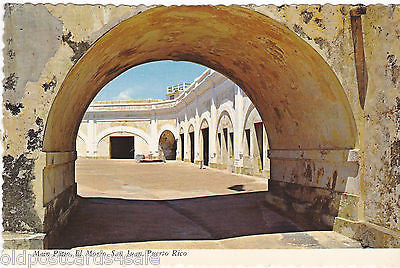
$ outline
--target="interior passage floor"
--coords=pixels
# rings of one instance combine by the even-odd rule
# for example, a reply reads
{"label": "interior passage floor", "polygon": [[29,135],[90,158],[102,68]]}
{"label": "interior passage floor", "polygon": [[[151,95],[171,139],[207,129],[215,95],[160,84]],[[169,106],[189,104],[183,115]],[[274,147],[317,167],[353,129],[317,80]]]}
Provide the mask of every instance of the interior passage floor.
{"label": "interior passage floor", "polygon": [[68,224],[63,230],[63,239],[51,247],[58,248],[90,247],[109,249],[119,248],[123,249],[150,248],[325,248],[359,247],[359,243],[334,232],[305,232],[287,217],[278,214],[265,204],[264,197],[268,187],[266,178],[236,175],[212,169],[201,169],[191,164],[173,161],[165,163],[137,163],[133,160],[87,160],[79,159],[77,163],[76,175],[78,186],[79,202]]}

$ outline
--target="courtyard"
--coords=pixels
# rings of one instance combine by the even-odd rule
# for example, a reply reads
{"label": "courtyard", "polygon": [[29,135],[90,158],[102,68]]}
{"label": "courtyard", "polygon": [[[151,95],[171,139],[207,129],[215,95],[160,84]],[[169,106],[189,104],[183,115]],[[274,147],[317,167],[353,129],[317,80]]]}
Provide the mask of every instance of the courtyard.
{"label": "courtyard", "polygon": [[[263,248],[331,248],[348,246],[331,229],[370,248],[400,248],[400,72],[399,5],[263,5],[200,5],[196,6],[55,4],[5,3],[4,20],[3,165],[3,226],[4,248],[37,249],[91,247],[168,247],[174,243],[185,243],[182,247]],[[159,61],[190,62],[209,68],[196,78],[185,75],[163,85],[160,91],[167,92],[165,101],[159,95],[139,96],[139,92],[151,93],[158,79],[150,75],[150,86],[138,87],[138,79],[127,81],[121,90],[98,102],[94,101],[105,87],[134,68]],[[133,162],[75,160],[87,158],[94,159],[132,157],[139,156],[162,159],[174,159],[259,177],[242,177],[210,169],[201,170],[194,165],[175,162],[140,165]],[[184,72],[166,68],[167,77]],[[264,181],[261,177],[269,174],[271,179]],[[117,154],[113,149],[127,149]]]}
{"label": "courtyard", "polygon": [[76,176],[78,191],[78,203],[68,223],[62,230],[62,239],[49,246],[55,248],[135,249],[152,248],[181,248],[204,249],[218,248],[243,249],[256,248],[260,249],[271,248],[337,248],[360,247],[360,243],[332,231],[315,231],[312,227],[293,222],[288,215],[280,215],[264,201],[268,188],[268,180],[262,177],[239,175],[211,168],[201,169],[196,165],[179,161],[174,161],[147,163],[139,163],[134,160],[96,159],[78,159],[76,166]]}

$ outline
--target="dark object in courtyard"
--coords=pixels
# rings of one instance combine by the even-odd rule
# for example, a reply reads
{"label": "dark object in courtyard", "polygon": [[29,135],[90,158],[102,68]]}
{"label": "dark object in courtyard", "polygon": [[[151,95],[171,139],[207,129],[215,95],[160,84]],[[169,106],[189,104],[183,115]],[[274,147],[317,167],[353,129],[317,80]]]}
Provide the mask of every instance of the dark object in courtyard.
{"label": "dark object in courtyard", "polygon": [[235,186],[228,187],[228,189],[236,191],[245,191],[244,186],[242,185],[233,185]]}
{"label": "dark object in courtyard", "polygon": [[143,163],[159,162],[163,162],[163,161],[162,159],[142,159],[138,160],[138,162]]}

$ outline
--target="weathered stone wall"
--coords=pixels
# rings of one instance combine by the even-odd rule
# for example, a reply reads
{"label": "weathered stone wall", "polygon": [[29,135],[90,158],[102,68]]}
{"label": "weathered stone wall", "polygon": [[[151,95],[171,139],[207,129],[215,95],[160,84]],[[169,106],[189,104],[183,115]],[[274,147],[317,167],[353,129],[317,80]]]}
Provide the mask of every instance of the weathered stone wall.
{"label": "weathered stone wall", "polygon": [[[52,223],[66,213],[73,202],[74,186],[61,167],[55,170],[53,191],[48,193],[45,184],[46,153],[42,152],[44,132],[51,106],[69,70],[96,40],[103,34],[123,20],[150,8],[142,6],[132,7],[124,6],[52,5],[10,4],[5,6],[4,28],[4,76],[3,109],[5,130],[3,138],[4,149],[3,222],[5,231],[25,231],[42,232],[48,230],[45,222]],[[294,32],[315,49],[332,68],[344,90],[357,126],[356,146],[359,150],[358,160],[360,167],[358,176],[351,175],[353,185],[358,182],[360,188],[359,201],[354,201],[357,217],[345,210],[342,214],[338,208],[339,218],[346,219],[354,225],[359,221],[366,221],[363,228],[353,228],[349,225],[343,225],[348,235],[361,239],[368,237],[366,246],[396,246],[395,239],[399,239],[400,223],[400,145],[400,90],[400,59],[400,6],[388,6],[374,5],[368,6],[362,20],[368,80],[368,87],[364,109],[360,107],[356,79],[350,13],[351,5],[318,5],[268,6],[247,6],[281,23]],[[276,123],[271,131],[272,146],[279,145],[276,149],[290,149],[297,141],[294,137],[303,137],[301,143],[307,149],[319,150],[310,146],[314,144],[324,145],[325,131],[333,131],[332,126],[325,129],[322,125],[316,125],[316,129],[307,129],[299,127],[312,124],[304,120],[291,130],[288,118],[304,118],[301,110],[297,110],[297,115],[288,110],[280,110],[271,106],[261,113],[264,119]],[[330,117],[325,107],[332,107],[334,97],[328,91],[309,100],[321,110],[310,119],[335,123],[334,118],[340,118],[345,112],[332,109]],[[259,105],[276,97],[263,92],[272,92],[274,85],[270,85],[256,89],[249,96]],[[300,159],[296,182],[301,185],[306,185],[309,166],[318,163],[309,159]],[[334,142],[351,144],[349,122],[343,122],[343,128],[338,128]],[[82,98],[71,104],[57,120],[64,122],[72,114],[69,107],[87,107],[88,103]],[[236,62],[225,72],[238,77],[239,66],[243,67],[240,71],[252,69],[244,62]],[[332,163],[328,163],[329,174],[324,168],[324,180],[332,182],[335,174]],[[304,98],[296,90],[296,86],[304,86],[305,84],[281,84],[293,88],[292,94]],[[303,66],[299,71],[308,70],[303,62],[290,62],[292,68]],[[270,54],[276,56],[274,63],[286,64],[275,50]],[[286,136],[278,137],[281,128],[292,131]],[[267,77],[271,81],[276,78],[283,79],[280,72]],[[221,65],[207,58],[209,64],[222,69]],[[207,59],[194,57],[196,51],[186,52],[199,61]],[[60,133],[60,139],[77,133]],[[249,80],[257,81],[253,73],[248,72]],[[320,73],[322,67],[314,66],[313,72]],[[308,109],[306,104],[296,103],[297,107]],[[76,132],[81,118],[74,121]],[[320,177],[316,168],[316,174],[312,172],[312,178]],[[225,56],[223,50],[213,52]],[[124,66],[120,66],[113,72],[123,70]],[[257,68],[262,68],[263,62],[258,62]],[[295,77],[287,70],[286,76]],[[325,149],[332,145],[329,140]],[[271,159],[271,170],[275,160]],[[226,44],[232,44],[230,37]],[[244,85],[246,81],[236,80]],[[222,45],[220,40],[214,45]],[[301,57],[311,52],[307,50]],[[70,150],[67,155],[75,155]],[[283,86],[281,92],[286,92]],[[49,131],[57,125],[52,125]],[[286,106],[280,103],[281,108]]]}
{"label": "weathered stone wall", "polygon": [[[398,231],[400,230],[400,186],[399,173],[400,167],[399,154],[399,107],[400,69],[398,60],[400,52],[400,30],[398,26],[400,22],[400,5],[371,5],[367,7],[366,14],[361,16],[362,22],[368,79],[368,87],[364,111],[359,103],[355,70],[351,28],[350,11],[353,7],[348,5],[295,5],[277,7],[271,5],[252,8],[283,23],[310,44],[328,63],[338,77],[345,91],[357,123],[359,141],[357,146],[360,150],[360,172],[361,202],[352,206],[359,207],[358,214],[358,220],[370,222]],[[375,232],[371,232],[365,246],[378,246],[373,241],[380,240],[380,245],[389,245]],[[360,238],[360,232],[366,233],[365,228],[361,230],[348,231],[348,235]]]}
{"label": "weathered stone wall", "polygon": [[[3,225],[5,231],[26,231],[41,232],[45,231],[44,224],[46,202],[43,198],[44,181],[43,170],[46,165],[46,155],[42,152],[43,137],[48,113],[61,84],[69,70],[86,51],[92,43],[109,29],[123,20],[148,8],[143,6],[132,7],[65,5],[58,5],[6,4],[4,19],[4,60],[3,123],[5,127],[3,138],[4,153],[3,158],[4,167],[3,178]],[[59,194],[54,188],[53,198]],[[58,175],[52,180],[61,179],[62,175]]]}
{"label": "weathered stone wall", "polygon": [[366,57],[369,81],[366,105],[364,114],[365,122],[364,132],[359,136],[362,145],[364,163],[363,170],[364,181],[363,188],[365,195],[365,220],[400,232],[400,93],[400,6],[396,6],[378,6],[368,11],[363,18],[363,23]]}

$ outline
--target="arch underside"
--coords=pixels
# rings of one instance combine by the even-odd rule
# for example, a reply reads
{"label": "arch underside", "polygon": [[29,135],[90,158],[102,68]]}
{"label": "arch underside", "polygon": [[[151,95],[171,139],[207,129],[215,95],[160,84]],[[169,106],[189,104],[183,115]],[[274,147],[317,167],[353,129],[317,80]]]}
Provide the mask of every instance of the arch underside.
{"label": "arch underside", "polygon": [[270,149],[349,149],[355,146],[356,129],[354,119],[347,98],[336,76],[320,55],[307,43],[285,27],[268,17],[251,10],[235,6],[175,6],[173,7],[157,7],[125,20],[101,37],[72,68],[65,79],[51,109],[47,122],[44,143],[44,151],[60,152],[74,150],[76,135],[82,118],[89,104],[104,85],[126,70],[143,63],[160,60],[175,60],[195,62],[209,67],[221,73],[233,81],[244,90],[257,108],[268,130]]}
{"label": "arch underside", "polygon": [[114,133],[128,133],[134,136],[136,136],[140,138],[147,144],[149,144],[150,139],[147,134],[143,131],[139,129],[131,127],[122,126],[118,126],[116,127],[112,127],[105,130],[96,136],[95,142],[96,146],[101,140],[110,135]]}
{"label": "arch underside", "polygon": [[233,130],[233,126],[232,117],[229,112],[228,113],[225,109],[220,115],[218,119],[217,128],[217,132],[221,132],[224,128],[226,128],[230,130]]}

